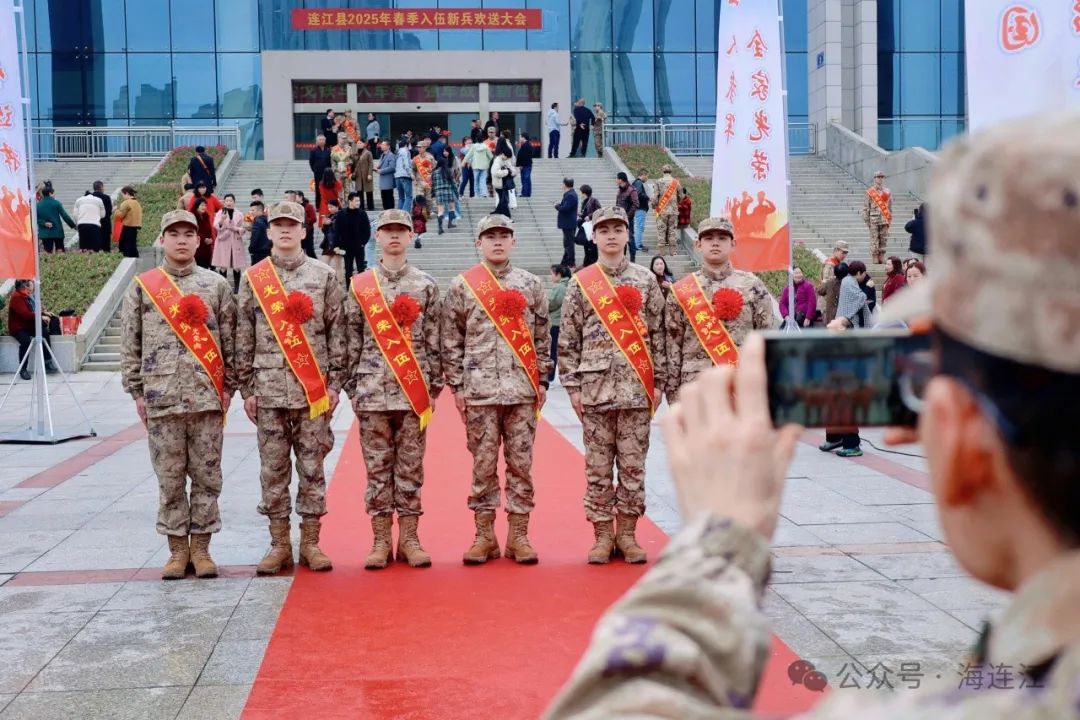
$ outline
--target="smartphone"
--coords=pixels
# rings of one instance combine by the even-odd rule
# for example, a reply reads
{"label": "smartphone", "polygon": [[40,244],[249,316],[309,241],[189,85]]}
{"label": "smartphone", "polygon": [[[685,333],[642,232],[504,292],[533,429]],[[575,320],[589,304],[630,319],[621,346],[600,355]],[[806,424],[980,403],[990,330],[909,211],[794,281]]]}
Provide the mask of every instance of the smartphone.
{"label": "smartphone", "polygon": [[821,329],[790,333],[775,331],[765,332],[769,406],[775,426],[794,423],[809,427],[831,427],[914,426],[917,421],[917,388],[924,384],[914,377],[926,377],[929,335],[912,333],[906,330],[886,331],[855,330],[839,333]]}

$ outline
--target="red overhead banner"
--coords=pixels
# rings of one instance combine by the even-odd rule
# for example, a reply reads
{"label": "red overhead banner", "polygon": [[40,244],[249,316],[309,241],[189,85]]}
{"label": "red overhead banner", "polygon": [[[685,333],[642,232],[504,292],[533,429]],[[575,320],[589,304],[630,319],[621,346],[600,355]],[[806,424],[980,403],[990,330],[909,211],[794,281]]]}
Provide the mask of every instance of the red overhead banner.
{"label": "red overhead banner", "polygon": [[395,10],[390,9],[369,11],[329,8],[325,9],[293,9],[291,16],[293,30],[366,30],[389,29],[429,29],[446,30],[469,29],[504,30],[542,29],[542,9],[501,8],[466,8],[454,9],[418,8]]}

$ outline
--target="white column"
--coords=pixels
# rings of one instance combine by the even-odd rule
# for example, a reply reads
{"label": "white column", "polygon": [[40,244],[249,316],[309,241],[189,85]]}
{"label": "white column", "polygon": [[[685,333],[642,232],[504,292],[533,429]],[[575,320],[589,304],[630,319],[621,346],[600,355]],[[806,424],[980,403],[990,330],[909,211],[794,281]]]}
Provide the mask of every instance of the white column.
{"label": "white column", "polygon": [[817,124],[819,153],[825,149],[827,125],[832,120],[843,121],[843,99],[842,0],[808,0],[808,71],[809,117],[811,122]]}
{"label": "white column", "polygon": [[853,82],[853,123],[849,127],[875,145],[878,141],[878,59],[877,36],[877,0],[853,0],[854,71]]}

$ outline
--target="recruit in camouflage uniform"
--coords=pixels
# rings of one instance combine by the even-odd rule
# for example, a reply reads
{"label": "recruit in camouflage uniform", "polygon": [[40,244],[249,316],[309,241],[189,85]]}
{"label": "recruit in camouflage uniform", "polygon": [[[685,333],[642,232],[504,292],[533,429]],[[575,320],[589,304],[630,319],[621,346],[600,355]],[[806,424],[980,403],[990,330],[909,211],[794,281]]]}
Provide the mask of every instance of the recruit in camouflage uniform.
{"label": "recruit in camouflage uniform", "polygon": [[[741,346],[751,330],[774,329],[777,323],[772,307],[772,301],[762,281],[753,273],[733,269],[729,258],[714,264],[703,251],[703,267],[694,274],[708,302],[720,288],[732,288],[740,292],[744,300],[741,311],[734,320],[722,321],[736,347]],[[665,315],[666,349],[668,365],[666,394],[669,404],[676,402],[679,388],[693,380],[702,370],[711,367],[713,363],[673,292],[668,294]],[[709,217],[699,224],[696,245],[700,253],[703,243],[726,235],[733,240],[729,247],[734,248],[734,229],[729,219],[721,217]]]}
{"label": "recruit in camouflage uniform", "polygon": [[[672,168],[665,164],[662,168],[662,176],[657,180],[656,187],[655,204],[657,235],[657,251],[659,255],[665,256],[675,253],[678,242],[678,194],[679,180],[672,175]],[[668,189],[673,186],[675,190],[668,196]],[[666,196],[668,201],[663,202]]]}
{"label": "recruit in camouflage uniform", "polygon": [[[870,252],[874,263],[880,264],[884,263],[888,236],[892,218],[892,198],[891,193],[884,185],[885,173],[879,170],[875,174],[872,187],[868,188],[862,211],[862,218],[870,232]],[[886,211],[882,210],[875,198],[886,206]]]}
{"label": "recruit in camouflage uniform", "polygon": [[[350,289],[346,305],[348,348],[348,380],[345,387],[357,416],[367,477],[365,508],[371,519],[375,545],[364,563],[367,569],[383,569],[393,558],[391,537],[394,512],[398,517],[399,530],[397,559],[415,567],[428,567],[432,562],[418,538],[419,517],[422,513],[421,492],[424,481],[423,463],[427,436],[418,416],[382,353],[366,317]],[[421,313],[406,333],[412,340],[412,349],[427,384],[430,401],[433,405],[443,385],[440,337],[440,303],[438,286],[433,277],[407,262],[406,253],[414,238],[411,216],[403,210],[386,210],[379,214],[375,229],[376,240],[382,252],[382,261],[368,272],[375,272],[387,306],[392,306],[397,296],[407,294],[419,303]]]}
{"label": "recruit in camouflage uniform", "polygon": [[[1080,293],[1075,278],[1080,266],[1075,237],[1080,169],[1080,113],[1005,123],[943,151],[929,195],[936,199],[930,226],[936,249],[934,272],[923,285],[903,291],[884,312],[895,319],[929,317],[937,328],[967,348],[1022,367],[1054,372],[1074,387],[1080,372]],[[695,521],[668,544],[659,563],[602,618],[581,663],[545,718],[757,718],[749,709],[770,652],[769,623],[761,604],[770,570],[770,542],[756,531],[713,515]],[[806,720],[1030,720],[1077,717],[1080,670],[1080,556],[1075,535],[1037,550],[1018,551],[1025,539],[1006,539],[986,550],[975,538],[993,528],[995,510],[980,514],[964,504],[940,511],[965,514],[962,527],[942,522],[972,564],[1008,584],[1014,573],[1019,584],[1005,612],[983,630],[969,658],[956,658],[958,675],[884,693],[832,689],[815,708],[796,717]],[[1045,514],[1055,492],[1067,491],[1067,469],[1040,500],[1024,499],[1015,519],[1038,524],[1037,537],[1061,537],[1064,530]],[[992,476],[962,486],[973,493],[999,495],[993,502],[1008,505],[1017,480],[1001,478],[1014,470],[997,468]],[[1061,323],[1023,322],[1016,319],[1058,317]],[[1035,400],[1018,411],[1034,413],[1045,400]],[[937,473],[954,476],[964,471],[939,467]],[[933,485],[967,481],[941,477]],[[1064,452],[1056,459],[1067,464],[1075,459]],[[969,427],[953,426],[949,433],[967,432]]]}
{"label": "recruit in camouflage uniform", "polygon": [[[534,563],[539,560],[527,537],[530,514],[534,507],[532,472],[533,450],[537,423],[538,397],[521,361],[497,328],[462,275],[453,280],[443,305],[442,343],[446,381],[459,404],[463,403],[468,447],[474,458],[468,507],[474,512],[476,538],[463,557],[465,564],[480,564],[501,555],[493,524],[501,495],[496,468],[501,444],[506,465],[506,508],[509,526],[505,555],[521,563]],[[539,277],[509,264],[513,241],[513,222],[499,213],[481,218],[476,233],[485,264],[503,290],[515,290],[525,297],[524,322],[531,333],[529,358],[536,366],[541,390],[545,395],[552,361],[544,349],[551,345],[547,297]]]}
{"label": "recruit in camouflage uniform", "polygon": [[281,233],[287,231],[298,237],[304,237],[304,210],[299,204],[286,201],[275,204],[269,212],[270,234],[274,247],[270,260],[286,294],[299,290],[312,301],[312,317],[301,325],[317,366],[323,375],[332,408],[313,417],[306,391],[289,364],[253,291],[251,274],[240,285],[236,346],[238,385],[248,407],[248,401],[254,398],[261,471],[262,498],[257,511],[268,517],[272,547],[256,568],[259,574],[273,574],[293,566],[290,517],[293,508],[290,492],[292,472],[291,454],[295,454],[298,483],[295,508],[301,518],[300,563],[314,570],[332,570],[332,563],[318,546],[322,515],[327,514],[324,459],[335,443],[329,421],[343,382],[346,361],[343,290],[332,269],[306,255],[297,240],[295,253],[283,249]]}
{"label": "recruit in camouflage uniform", "polygon": [[[215,577],[218,571],[208,551],[211,534],[221,529],[218,499],[222,486],[221,459],[223,436],[222,399],[203,364],[188,349],[137,281],[132,283],[125,296],[122,313],[123,339],[121,353],[122,382],[124,390],[143,403],[152,465],[158,478],[160,497],[156,531],[167,536],[171,555],[163,570],[163,579],[183,579],[190,559],[199,577]],[[229,283],[219,274],[195,266],[193,253],[199,241],[197,234],[186,240],[188,261],[180,265],[167,258],[161,268],[184,295],[197,295],[209,310],[205,325],[221,354],[224,365],[223,393],[230,398],[235,391],[234,348],[236,305]],[[185,210],[168,211],[161,221],[161,233],[197,227],[195,217]],[[187,476],[191,478],[190,497],[186,487]],[[166,238],[167,245],[178,241]]]}
{"label": "recruit in camouflage uniform", "polygon": [[[627,562],[646,562],[646,555],[635,540],[636,520],[645,513],[645,460],[649,446],[652,406],[665,387],[666,365],[663,328],[664,298],[652,272],[623,258],[616,266],[604,265],[602,256],[599,265],[614,287],[629,285],[639,290],[643,302],[640,315],[647,328],[645,340],[652,361],[656,396],[651,400],[627,357],[613,340],[576,280],[570,283],[563,306],[558,355],[561,382],[573,398],[577,394],[582,406],[583,439],[586,450],[586,491],[584,504],[587,519],[593,524],[596,541],[589,554],[589,563],[606,564],[617,548]],[[592,216],[593,228],[602,223],[622,223],[630,233],[625,212],[616,206],[598,209]],[[618,487],[614,484],[613,462],[618,466]],[[612,517],[618,520],[617,533],[613,534]]]}

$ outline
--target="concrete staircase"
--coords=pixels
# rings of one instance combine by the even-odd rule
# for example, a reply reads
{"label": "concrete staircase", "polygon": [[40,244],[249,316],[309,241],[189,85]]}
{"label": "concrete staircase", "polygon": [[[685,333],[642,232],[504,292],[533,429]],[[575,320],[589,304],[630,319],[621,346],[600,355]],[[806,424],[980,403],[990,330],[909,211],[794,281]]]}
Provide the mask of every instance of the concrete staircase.
{"label": "concrete staircase", "polygon": [[101,180],[105,185],[106,192],[110,194],[117,192],[123,185],[143,182],[154,171],[160,160],[113,161],[95,160],[70,160],[61,162],[34,162],[34,172],[36,181],[40,183],[51,179],[55,191],[54,196],[63,206],[68,213],[72,215],[75,200],[83,195],[85,191],[92,190],[93,181]]}
{"label": "concrete staircase", "polygon": [[260,187],[264,192],[264,200],[267,204],[283,199],[285,191],[291,189],[303,191],[310,201],[314,201],[314,192],[309,190],[312,175],[306,161],[239,161],[230,175],[217,191],[219,198],[230,192],[236,196],[238,208],[246,209],[250,200],[250,191]]}
{"label": "concrete staircase", "polygon": [[116,371],[120,370],[121,332],[120,307],[118,307],[116,313],[111,319],[89,355],[86,362],[82,364],[81,371]]}

